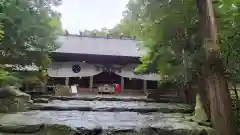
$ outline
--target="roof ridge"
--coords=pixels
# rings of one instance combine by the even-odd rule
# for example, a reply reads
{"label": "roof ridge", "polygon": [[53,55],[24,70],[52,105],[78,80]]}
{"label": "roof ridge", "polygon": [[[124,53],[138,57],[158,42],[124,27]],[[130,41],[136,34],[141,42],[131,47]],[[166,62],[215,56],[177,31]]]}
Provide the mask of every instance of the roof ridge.
{"label": "roof ridge", "polygon": [[141,47],[137,45],[141,44],[136,40],[115,39],[115,40],[112,38],[108,39],[99,37],[98,38],[92,37],[80,37],[80,35],[72,35],[70,36],[59,36],[58,40],[56,41],[60,44],[60,48],[59,48],[54,52],[65,53],[69,53],[88,54],[107,55],[116,56],[126,56],[137,57],[141,57],[145,51],[142,51]]}

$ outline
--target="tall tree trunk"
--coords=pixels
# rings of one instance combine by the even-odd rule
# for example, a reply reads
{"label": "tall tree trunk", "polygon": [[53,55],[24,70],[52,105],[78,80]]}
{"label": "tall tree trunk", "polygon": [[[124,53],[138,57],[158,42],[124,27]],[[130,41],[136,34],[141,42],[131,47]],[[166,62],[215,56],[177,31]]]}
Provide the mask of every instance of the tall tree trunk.
{"label": "tall tree trunk", "polygon": [[217,134],[220,135],[236,135],[236,132],[235,127],[233,121],[233,116],[231,108],[231,102],[227,88],[227,83],[224,77],[224,69],[222,61],[220,57],[220,49],[217,43],[217,35],[216,28],[215,19],[213,11],[212,0],[197,0],[197,7],[198,7],[201,26],[201,28],[203,31],[204,47],[206,55],[205,57],[205,61],[203,65],[203,72],[205,79],[205,84],[207,93],[208,91],[210,105],[211,115],[211,119],[213,123],[214,128],[217,130]]}

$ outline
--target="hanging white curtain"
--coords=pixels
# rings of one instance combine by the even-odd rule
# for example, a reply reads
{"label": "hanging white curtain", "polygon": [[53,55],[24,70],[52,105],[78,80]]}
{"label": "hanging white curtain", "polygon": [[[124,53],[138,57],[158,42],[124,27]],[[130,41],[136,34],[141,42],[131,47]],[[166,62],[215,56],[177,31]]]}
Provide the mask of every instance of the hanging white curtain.
{"label": "hanging white curtain", "polygon": [[158,81],[162,79],[160,75],[158,74],[143,74],[145,75],[141,75],[141,79],[143,80],[154,81]]}
{"label": "hanging white curtain", "polygon": [[117,72],[117,70],[115,73],[120,76],[128,78],[132,78],[146,80],[153,81],[157,81],[161,79],[161,76],[158,74],[148,74],[140,75],[134,74],[134,69],[135,69],[137,65],[135,64],[129,64],[122,68],[121,72]]}
{"label": "hanging white curtain", "polygon": [[141,77],[138,75],[134,74],[133,69],[137,66],[134,64],[130,64],[125,66],[121,69],[121,72],[115,71],[115,75],[116,74],[123,77],[130,78],[134,78],[138,79]]}
{"label": "hanging white curtain", "polygon": [[[96,75],[101,73],[103,71],[97,71],[95,66],[94,65],[80,62],[64,62],[60,63],[52,63],[50,67],[48,69],[48,75],[51,77],[87,77]],[[79,73],[74,73],[72,70],[72,66],[77,64],[79,65],[81,69]]]}

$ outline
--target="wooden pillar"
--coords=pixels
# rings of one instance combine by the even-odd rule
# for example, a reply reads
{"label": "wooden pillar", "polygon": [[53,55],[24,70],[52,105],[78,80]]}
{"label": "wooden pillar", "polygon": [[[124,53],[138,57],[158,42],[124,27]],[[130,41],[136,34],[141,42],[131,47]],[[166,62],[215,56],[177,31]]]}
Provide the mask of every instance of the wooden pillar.
{"label": "wooden pillar", "polygon": [[143,89],[145,94],[147,94],[147,80],[143,80]]}
{"label": "wooden pillar", "polygon": [[93,76],[90,76],[90,80],[89,85],[90,92],[93,92]]}
{"label": "wooden pillar", "polygon": [[121,92],[124,92],[124,77],[121,76]]}
{"label": "wooden pillar", "polygon": [[65,86],[69,86],[69,77],[66,77],[65,80]]}

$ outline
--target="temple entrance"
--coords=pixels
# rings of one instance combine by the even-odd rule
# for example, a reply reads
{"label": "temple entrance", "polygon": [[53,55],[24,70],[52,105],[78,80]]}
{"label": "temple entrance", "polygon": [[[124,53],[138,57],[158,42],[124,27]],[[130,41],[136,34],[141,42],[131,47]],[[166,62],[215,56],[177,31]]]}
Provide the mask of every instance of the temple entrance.
{"label": "temple entrance", "polygon": [[120,84],[121,82],[121,76],[117,75],[113,72],[103,72],[99,74],[94,76],[93,83],[94,84],[112,84],[116,83]]}
{"label": "temple entrance", "polygon": [[121,76],[117,75],[113,72],[103,72],[99,74],[98,74],[93,77],[93,91],[96,93],[113,93],[111,94],[115,93],[115,88],[114,84],[120,84],[121,80]]}
{"label": "temple entrance", "polygon": [[103,85],[108,85],[108,86],[113,88],[114,90],[114,85],[115,83],[120,84],[121,84],[121,76],[117,75],[113,72],[103,72],[99,74],[94,76],[93,79],[93,91],[98,92],[99,88],[105,86]]}

